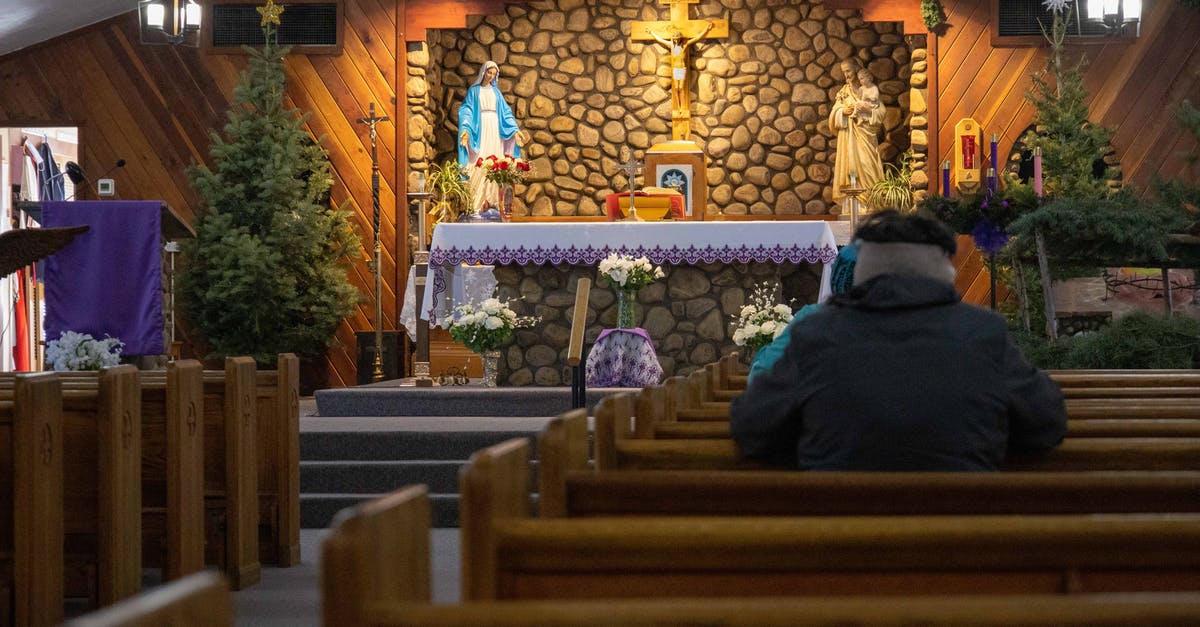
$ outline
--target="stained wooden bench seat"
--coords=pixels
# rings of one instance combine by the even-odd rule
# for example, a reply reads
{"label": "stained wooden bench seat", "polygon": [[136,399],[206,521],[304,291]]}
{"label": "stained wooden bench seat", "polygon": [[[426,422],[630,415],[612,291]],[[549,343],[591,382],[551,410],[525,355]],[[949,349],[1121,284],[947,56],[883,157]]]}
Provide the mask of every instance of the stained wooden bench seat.
{"label": "stained wooden bench seat", "polygon": [[[1004,467],[1009,470],[1041,471],[1138,470],[1200,470],[1200,438],[1070,438],[1054,449],[1044,454],[1023,456],[1009,460]],[[607,460],[610,468],[633,469],[756,469],[761,465],[739,460],[732,439],[687,439],[671,440],[649,439],[626,439],[617,441],[611,448],[605,450],[597,440],[597,464]]]}
{"label": "stained wooden bench seat", "polygon": [[1200,387],[1200,370],[1190,370],[1149,369],[1145,370],[1047,370],[1050,377],[1064,389],[1078,387],[1086,388],[1109,387],[1129,388],[1138,387]]}
{"label": "stained wooden bench seat", "polygon": [[[1200,512],[1200,472],[1184,471],[943,473],[832,472],[705,470],[616,470],[597,463],[598,471],[589,464],[586,442],[588,417],[578,409],[550,420],[538,436],[538,483],[539,503],[543,517],[636,514],[790,515],[1071,513]],[[506,466],[495,470],[499,473],[520,471]]]}
{"label": "stained wooden bench seat", "polygon": [[[1200,437],[1200,419],[1098,419],[1094,420],[1068,420],[1067,437]],[[684,422],[656,424],[654,428],[654,437],[663,439],[731,438],[729,421]]]}
{"label": "stained wooden bench seat", "polygon": [[529,513],[529,442],[519,438],[477,452],[460,476],[464,599],[602,598],[635,596],[856,594],[1090,592],[1200,590],[1200,514],[994,516],[722,517],[700,516],[533,519]]}
{"label": "stained wooden bench seat", "polygon": [[996,627],[1003,625],[1153,625],[1188,624],[1200,617],[1200,593],[1080,594],[899,596],[616,599],[593,600],[477,601],[454,605],[430,604],[429,501],[424,486],[409,486],[356,508],[333,529],[322,546],[322,594],[323,622],[327,627],[404,625],[421,626],[528,625],[658,625],[699,624],[755,626],[770,625],[974,625]]}
{"label": "stained wooden bench seat", "polygon": [[66,627],[138,627],[189,626],[220,627],[233,625],[233,602],[226,582],[222,576],[214,572],[199,572],[140,594],[107,608],[77,618],[68,622]]}

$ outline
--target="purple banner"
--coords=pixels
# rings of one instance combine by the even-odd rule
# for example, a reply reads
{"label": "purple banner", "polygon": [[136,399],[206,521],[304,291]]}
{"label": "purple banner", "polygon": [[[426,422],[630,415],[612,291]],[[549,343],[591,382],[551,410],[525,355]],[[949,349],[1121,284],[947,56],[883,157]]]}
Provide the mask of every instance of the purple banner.
{"label": "purple banner", "polygon": [[45,202],[42,209],[43,227],[86,225],[90,228],[57,253],[47,258],[45,276],[46,340],[57,339],[63,331],[87,333],[99,340],[109,335],[124,342],[123,355],[163,355],[162,282],[160,248],[161,201],[75,201],[71,202]]}

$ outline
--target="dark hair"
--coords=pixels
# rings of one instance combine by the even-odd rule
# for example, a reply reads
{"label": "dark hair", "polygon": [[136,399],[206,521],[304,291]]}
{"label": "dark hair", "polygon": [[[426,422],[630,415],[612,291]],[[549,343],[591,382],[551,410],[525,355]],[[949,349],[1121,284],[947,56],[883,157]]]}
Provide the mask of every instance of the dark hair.
{"label": "dark hair", "polygon": [[951,256],[956,253],[957,243],[954,234],[938,220],[920,214],[904,215],[894,210],[884,210],[871,215],[859,225],[854,237],[867,242],[890,243],[906,243],[925,244],[938,246]]}

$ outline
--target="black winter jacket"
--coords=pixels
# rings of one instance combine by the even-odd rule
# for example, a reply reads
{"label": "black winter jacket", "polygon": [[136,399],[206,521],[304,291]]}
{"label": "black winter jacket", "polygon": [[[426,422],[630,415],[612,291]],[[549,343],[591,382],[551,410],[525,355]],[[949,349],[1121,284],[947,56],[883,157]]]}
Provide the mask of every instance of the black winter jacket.
{"label": "black winter jacket", "polygon": [[1061,392],[1045,373],[1030,366],[1008,336],[1004,320],[993,312],[961,303],[951,284],[915,275],[890,274],[876,277],[794,326],[787,349],[771,371],[756,377],[731,406],[731,430],[743,457],[762,462],[818,470],[891,470],[962,471],[999,469],[1008,450],[1033,451],[1055,447],[1066,433],[1066,415]]}

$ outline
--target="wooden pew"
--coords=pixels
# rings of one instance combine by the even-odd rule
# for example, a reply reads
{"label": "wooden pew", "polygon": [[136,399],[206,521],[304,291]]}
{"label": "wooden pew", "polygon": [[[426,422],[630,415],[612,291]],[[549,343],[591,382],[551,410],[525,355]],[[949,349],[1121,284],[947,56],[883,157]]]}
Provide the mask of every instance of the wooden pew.
{"label": "wooden pew", "polygon": [[424,486],[409,486],[347,512],[322,545],[322,608],[326,627],[404,625],[428,627],[490,625],[708,625],[903,625],[1094,625],[1099,624],[1150,625],[1185,624],[1200,619],[1200,595],[1192,593],[1105,595],[922,596],[918,597],[698,598],[573,600],[471,602],[457,605],[430,604],[429,555],[430,506]]}
{"label": "wooden pew", "polygon": [[852,594],[870,590],[873,594],[1028,593],[1200,590],[1200,514],[981,516],[733,517],[654,516],[569,519],[533,519],[530,514],[529,442],[517,438],[476,453],[460,475],[463,585],[464,600],[710,595],[745,596]]}
{"label": "wooden pew", "polygon": [[[90,389],[64,390],[62,408],[63,475],[65,584],[67,596],[86,596],[91,605],[108,605],[138,592],[141,584],[141,404],[137,370],[132,365],[101,369],[96,385]],[[14,381],[11,373],[7,374],[0,396],[12,397]]]}
{"label": "wooden pew", "polygon": [[[163,568],[163,580],[170,580],[203,569],[205,563],[206,519],[205,470],[206,466],[203,379],[202,366],[197,360],[171,362],[165,371],[140,371],[142,422],[142,487],[145,566]],[[83,393],[98,386],[97,373],[70,372],[62,374],[66,388],[73,393]],[[213,536],[224,542],[221,530],[229,516],[218,509],[212,513]],[[224,450],[209,450],[206,462],[211,466],[224,464]],[[211,553],[222,556],[228,552],[225,547],[214,547]]]}
{"label": "wooden pew", "polygon": [[227,583],[220,574],[213,572],[198,572],[127,599],[115,605],[77,618],[68,622],[67,627],[118,627],[207,626],[217,627],[234,625],[233,606]]}
{"label": "wooden pew", "polygon": [[14,395],[0,402],[0,625],[52,625],[61,622],[64,614],[64,560],[63,429],[61,382],[54,373],[16,374]]}
{"label": "wooden pew", "polygon": [[[1066,438],[1086,437],[1181,437],[1200,438],[1200,419],[1105,419],[1090,420],[1072,419],[1068,421]],[[653,425],[652,437],[662,439],[719,439],[731,437],[729,421],[702,421],[698,422],[667,422]]]}
{"label": "wooden pew", "polygon": [[[258,543],[258,524],[257,471],[256,410],[256,374],[254,361],[248,357],[226,357],[224,371],[202,371],[203,399],[199,406],[203,411],[204,472],[203,479],[205,506],[205,563],[219,565],[235,591],[257,583],[261,577]],[[166,381],[167,371],[145,371],[142,379],[148,383]]]}
{"label": "wooden pew", "polygon": [[592,470],[586,446],[587,416],[576,410],[550,420],[538,436],[538,495],[542,518],[607,515],[938,515],[1200,512],[1200,472],[1046,472],[962,473],[944,472],[837,472],[690,470],[680,471]]}
{"label": "wooden pew", "polygon": [[[636,439],[638,427],[630,425],[639,398],[629,392],[607,396],[595,408],[595,462],[597,469],[659,469],[746,469],[761,468],[759,464],[740,460],[732,439]],[[1036,471],[1126,470],[1200,470],[1200,438],[1182,437],[1071,437],[1047,453],[1024,455],[1008,460],[1005,469]]]}
{"label": "wooden pew", "polygon": [[[296,565],[300,560],[299,529],[299,360],[293,353],[279,354],[276,370],[254,370],[253,416],[254,420],[253,440],[255,451],[254,462],[257,467],[258,513],[258,549],[260,562],[285,567]],[[206,396],[210,402],[221,401],[221,408],[227,395],[224,384],[229,368],[225,371],[208,370],[203,373]],[[163,377],[161,370],[143,375],[147,377]],[[215,412],[209,412],[211,420]]]}

